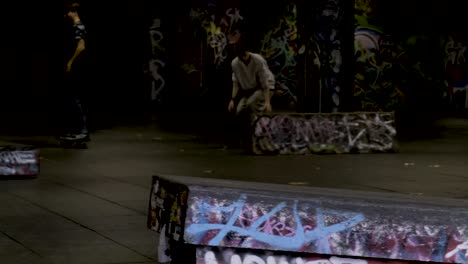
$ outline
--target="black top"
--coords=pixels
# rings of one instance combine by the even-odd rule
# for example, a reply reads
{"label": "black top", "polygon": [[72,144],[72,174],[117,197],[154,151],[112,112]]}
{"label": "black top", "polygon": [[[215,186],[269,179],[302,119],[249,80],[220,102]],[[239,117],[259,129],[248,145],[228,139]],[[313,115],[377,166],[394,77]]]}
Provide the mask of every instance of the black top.
{"label": "black top", "polygon": [[[72,25],[72,26],[67,33],[67,38],[65,48],[65,64],[67,63],[74,54],[75,51],[78,43],[81,39],[86,39],[87,36],[87,32],[84,24],[80,22],[77,23]],[[75,64],[79,63],[84,55],[82,54],[81,53],[78,59],[77,57],[74,63]]]}

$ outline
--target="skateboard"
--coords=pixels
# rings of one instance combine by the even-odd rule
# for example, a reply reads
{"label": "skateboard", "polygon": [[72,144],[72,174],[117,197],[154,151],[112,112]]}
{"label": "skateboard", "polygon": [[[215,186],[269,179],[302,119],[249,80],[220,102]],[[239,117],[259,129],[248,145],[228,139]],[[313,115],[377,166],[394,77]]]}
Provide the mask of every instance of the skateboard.
{"label": "skateboard", "polygon": [[87,140],[85,139],[67,139],[59,138],[59,143],[60,147],[74,149],[87,149]]}

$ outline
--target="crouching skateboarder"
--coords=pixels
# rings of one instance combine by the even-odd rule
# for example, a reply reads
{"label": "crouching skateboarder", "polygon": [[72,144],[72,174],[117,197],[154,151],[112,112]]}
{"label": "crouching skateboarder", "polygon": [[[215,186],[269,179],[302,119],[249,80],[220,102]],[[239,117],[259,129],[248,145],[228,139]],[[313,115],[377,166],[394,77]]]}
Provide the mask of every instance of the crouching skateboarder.
{"label": "crouching skateboarder", "polygon": [[235,47],[237,57],[231,62],[232,70],[232,80],[233,84],[232,93],[232,98],[229,103],[228,108],[229,113],[235,111],[236,121],[240,134],[242,145],[250,152],[252,149],[252,129],[253,117],[267,113],[272,111],[270,100],[270,93],[275,87],[275,80],[274,76],[270,70],[265,59],[261,55],[254,53],[248,51],[246,45],[245,38],[241,36]]}

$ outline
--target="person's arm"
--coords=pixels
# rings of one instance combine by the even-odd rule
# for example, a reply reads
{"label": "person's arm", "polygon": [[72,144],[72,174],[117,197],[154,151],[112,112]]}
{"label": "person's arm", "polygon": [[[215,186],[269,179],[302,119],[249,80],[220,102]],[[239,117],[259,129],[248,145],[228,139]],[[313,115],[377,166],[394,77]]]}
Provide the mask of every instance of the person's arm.
{"label": "person's arm", "polygon": [[262,58],[261,68],[259,73],[259,77],[261,85],[262,86],[265,99],[266,110],[271,112],[271,105],[270,98],[271,100],[270,91],[275,88],[275,78],[272,72],[271,72],[265,59]]}
{"label": "person's arm", "polygon": [[232,95],[231,100],[235,100],[235,99],[237,96],[239,89],[239,84],[236,77],[234,73],[233,72],[232,79],[233,84],[232,91]]}
{"label": "person's arm", "polygon": [[238,62],[237,59],[235,59],[231,62],[232,76],[232,84],[233,82],[231,101],[234,102],[238,94],[240,87],[238,77],[235,70]]}
{"label": "person's arm", "polygon": [[232,89],[231,100],[229,101],[228,110],[230,112],[232,112],[234,110],[235,104],[235,100],[238,94],[239,90],[239,84],[234,72],[233,71],[232,78],[233,85]]}
{"label": "person's arm", "polygon": [[85,39],[87,34],[86,29],[84,25],[80,23],[79,23],[74,26],[74,37],[77,42],[74,53],[67,63],[67,71],[70,72],[74,62],[81,54],[85,49]]}
{"label": "person's arm", "polygon": [[73,55],[69,60],[67,64],[67,71],[70,71],[73,64],[73,63],[78,56],[85,50],[85,43],[84,39],[80,39],[78,42]]}

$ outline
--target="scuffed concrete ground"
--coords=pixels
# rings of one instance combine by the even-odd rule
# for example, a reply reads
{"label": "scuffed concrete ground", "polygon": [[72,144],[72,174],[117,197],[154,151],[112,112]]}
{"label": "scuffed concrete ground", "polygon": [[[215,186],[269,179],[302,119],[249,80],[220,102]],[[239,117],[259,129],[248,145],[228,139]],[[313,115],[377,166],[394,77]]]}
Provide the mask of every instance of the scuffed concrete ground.
{"label": "scuffed concrete ground", "polygon": [[226,149],[222,144],[206,143],[193,135],[167,133],[152,127],[123,127],[100,131],[94,134],[88,150],[60,149],[52,137],[0,137],[1,142],[32,144],[41,148],[41,174],[37,179],[0,181],[0,263],[106,263],[156,263],[156,234],[146,229],[146,218],[151,176],[158,173],[167,174],[229,179],[357,190],[401,193],[415,195],[468,199],[468,120],[454,119],[445,121],[440,125],[445,126],[440,138],[424,141],[402,142],[398,154],[283,156],[247,156],[238,150]]}

